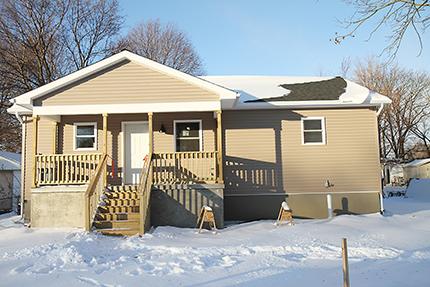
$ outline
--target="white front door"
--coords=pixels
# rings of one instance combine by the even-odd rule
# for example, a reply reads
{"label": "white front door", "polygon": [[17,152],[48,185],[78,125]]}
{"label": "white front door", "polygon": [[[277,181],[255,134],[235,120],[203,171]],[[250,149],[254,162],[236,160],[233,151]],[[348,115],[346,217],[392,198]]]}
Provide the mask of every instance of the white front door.
{"label": "white front door", "polygon": [[125,122],[123,126],[124,138],[124,184],[138,184],[140,175],[143,165],[145,156],[148,154],[149,147],[148,126],[148,122]]}

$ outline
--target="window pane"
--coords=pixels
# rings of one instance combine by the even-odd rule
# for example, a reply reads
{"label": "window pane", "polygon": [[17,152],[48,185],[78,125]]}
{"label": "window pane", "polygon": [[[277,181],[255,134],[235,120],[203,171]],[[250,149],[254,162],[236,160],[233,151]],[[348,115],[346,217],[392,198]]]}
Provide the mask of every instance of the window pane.
{"label": "window pane", "polygon": [[176,142],[176,151],[180,152],[193,151],[199,151],[200,149],[200,143],[199,139],[177,139]]}
{"label": "window pane", "polygon": [[82,138],[78,137],[76,139],[76,148],[94,148],[95,146],[95,138],[93,137],[86,137]]}
{"label": "window pane", "polygon": [[92,125],[79,125],[81,126],[76,126],[76,129],[77,135],[94,135],[94,126]]}
{"label": "window pane", "polygon": [[316,120],[304,120],[303,122],[304,126],[304,130],[321,130],[322,128],[322,121],[318,119]]}
{"label": "window pane", "polygon": [[176,133],[177,137],[182,137],[180,138],[189,137],[199,137],[199,134],[200,126],[198,122],[191,122],[189,123],[176,123]]}
{"label": "window pane", "polygon": [[315,132],[306,132],[305,130],[304,135],[304,143],[323,143],[323,139],[322,132],[317,131]]}

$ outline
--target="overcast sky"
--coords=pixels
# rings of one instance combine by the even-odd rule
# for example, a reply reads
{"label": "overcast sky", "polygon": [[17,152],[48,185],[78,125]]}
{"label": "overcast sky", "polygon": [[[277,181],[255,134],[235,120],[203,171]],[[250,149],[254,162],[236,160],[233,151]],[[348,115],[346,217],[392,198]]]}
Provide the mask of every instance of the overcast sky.
{"label": "overcast sky", "polygon": [[[281,0],[277,1],[265,0],[182,0],[178,1],[168,0],[151,1],[147,0],[120,0],[122,11],[126,18],[123,34],[132,26],[144,20],[159,18],[162,23],[172,22],[180,29],[186,32],[204,62],[206,73],[212,75],[244,74],[267,75],[337,75],[343,58],[348,57],[353,60],[366,58],[371,55],[379,55],[385,46],[389,32],[386,28],[373,36],[371,40],[367,42],[371,25],[360,31],[356,38],[350,39],[340,45],[336,45],[329,41],[338,32],[345,32],[338,20],[344,19],[352,15],[353,9],[340,0],[309,0],[293,1]],[[396,60],[403,66],[430,71],[430,38],[428,32],[424,40],[425,46],[421,56],[417,57],[419,50],[418,42],[411,33],[405,38]]]}

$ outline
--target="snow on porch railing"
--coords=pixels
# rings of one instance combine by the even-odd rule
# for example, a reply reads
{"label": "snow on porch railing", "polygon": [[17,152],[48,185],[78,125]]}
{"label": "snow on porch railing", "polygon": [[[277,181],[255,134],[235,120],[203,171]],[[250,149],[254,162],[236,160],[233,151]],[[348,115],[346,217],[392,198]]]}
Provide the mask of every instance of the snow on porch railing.
{"label": "snow on porch railing", "polygon": [[73,184],[88,184],[91,178],[94,173],[103,154],[95,153],[91,154],[60,154],[38,155],[35,156],[36,164],[35,178],[34,180],[35,186],[48,185]]}
{"label": "snow on porch railing", "polygon": [[157,153],[153,154],[153,173],[154,183],[188,183],[192,182],[194,183],[217,182],[217,151],[210,151],[208,152],[204,151],[202,152],[183,152],[161,153]]}

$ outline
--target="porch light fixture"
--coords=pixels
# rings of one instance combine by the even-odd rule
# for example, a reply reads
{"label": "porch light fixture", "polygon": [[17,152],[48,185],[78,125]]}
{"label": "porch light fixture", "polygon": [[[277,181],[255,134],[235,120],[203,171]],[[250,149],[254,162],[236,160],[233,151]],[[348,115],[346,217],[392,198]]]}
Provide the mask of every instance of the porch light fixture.
{"label": "porch light fixture", "polygon": [[166,133],[166,130],[164,124],[161,124],[161,126],[159,130],[160,133]]}

